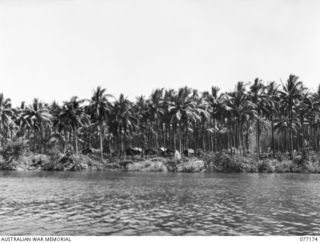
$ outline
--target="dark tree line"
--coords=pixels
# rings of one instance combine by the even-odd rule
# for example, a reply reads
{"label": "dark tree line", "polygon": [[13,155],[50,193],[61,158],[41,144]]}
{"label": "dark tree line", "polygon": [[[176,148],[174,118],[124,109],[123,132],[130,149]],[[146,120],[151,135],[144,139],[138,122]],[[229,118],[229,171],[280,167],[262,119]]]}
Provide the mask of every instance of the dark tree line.
{"label": "dark tree line", "polygon": [[199,92],[186,86],[177,90],[169,89],[157,89],[147,98],[140,96],[133,102],[129,100],[122,94],[117,98],[107,93],[105,89],[98,87],[93,93],[91,99],[81,99],[74,97],[60,105],[55,102],[48,104],[35,99],[32,104],[27,105],[23,102],[19,107],[13,108],[9,99],[0,94],[0,141],[2,147],[9,141],[21,139],[29,142],[30,148],[33,152],[46,153],[50,147],[55,146],[61,151],[65,151],[67,145],[72,144],[76,155],[84,148],[98,148],[102,159],[113,150],[122,152],[129,146],[140,147],[144,149],[151,148],[166,147],[181,151],[186,148],[201,149],[205,151],[218,151],[227,150],[233,152],[235,147],[239,153],[247,155],[249,146],[249,135],[253,134],[256,138],[256,149],[260,152],[261,133],[265,130],[271,131],[272,140],[270,146],[273,154],[278,151],[285,152],[302,151],[306,148],[319,152],[319,141],[320,89],[315,93],[309,91],[296,75],[290,75],[286,82],[280,85],[275,82],[266,83],[257,78],[251,83],[238,82],[234,91],[221,93],[217,87],[212,87],[210,91]]}

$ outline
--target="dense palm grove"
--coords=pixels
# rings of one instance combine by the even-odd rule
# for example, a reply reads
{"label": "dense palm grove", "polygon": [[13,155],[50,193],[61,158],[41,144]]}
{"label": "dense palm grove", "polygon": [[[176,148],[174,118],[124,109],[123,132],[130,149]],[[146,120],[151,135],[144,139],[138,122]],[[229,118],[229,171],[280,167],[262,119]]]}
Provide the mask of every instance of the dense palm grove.
{"label": "dense palm grove", "polygon": [[281,152],[288,152],[293,155],[294,150],[301,151],[306,149],[319,151],[319,138],[320,88],[317,93],[311,93],[295,75],[290,75],[286,82],[280,85],[274,82],[267,83],[257,78],[251,83],[238,82],[233,92],[220,93],[218,87],[212,87],[210,91],[202,92],[186,87],[177,90],[169,89],[157,89],[147,98],[140,96],[133,102],[129,100],[122,94],[118,98],[106,93],[105,89],[99,87],[95,89],[90,100],[74,97],[60,105],[55,102],[48,104],[35,99],[32,104],[27,105],[23,102],[19,107],[13,108],[9,99],[0,94],[0,121],[1,143],[2,149],[6,144],[18,141],[28,144],[29,150],[38,153],[45,153],[54,147],[64,153],[68,146],[72,146],[73,150],[76,155],[86,148],[93,148],[98,149],[102,159],[116,150],[121,157],[127,147],[156,148],[165,147],[181,151],[187,148],[198,149],[205,151],[224,151],[235,152],[245,155],[249,152],[249,136],[255,135],[256,151],[260,151],[260,138],[263,131],[268,131],[271,135],[270,153]]}

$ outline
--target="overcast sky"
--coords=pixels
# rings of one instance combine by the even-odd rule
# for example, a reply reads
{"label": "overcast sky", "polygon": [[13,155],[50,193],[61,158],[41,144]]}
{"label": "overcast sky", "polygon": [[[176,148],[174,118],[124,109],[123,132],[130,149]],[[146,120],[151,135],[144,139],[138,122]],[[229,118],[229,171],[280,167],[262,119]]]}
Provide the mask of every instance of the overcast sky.
{"label": "overcast sky", "polygon": [[34,96],[49,102],[53,100],[65,100],[74,95],[88,99],[96,85],[104,86],[108,92],[118,96],[121,92],[133,99],[140,94],[149,95],[152,90],[159,87],[179,88],[186,85],[201,90],[209,90],[212,85],[219,86],[223,91],[233,89],[237,81],[251,81],[256,77],[266,80],[284,80],[292,73],[298,75],[309,88],[316,89],[320,81],[320,1],[276,0],[157,0],[20,0],[0,0],[0,90],[16,104],[23,100],[30,102]]}

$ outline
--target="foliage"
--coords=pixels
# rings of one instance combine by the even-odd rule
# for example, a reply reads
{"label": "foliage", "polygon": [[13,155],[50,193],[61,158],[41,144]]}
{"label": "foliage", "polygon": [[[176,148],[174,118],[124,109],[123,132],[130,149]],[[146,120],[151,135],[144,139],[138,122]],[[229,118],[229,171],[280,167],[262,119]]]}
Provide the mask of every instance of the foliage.
{"label": "foliage", "polygon": [[[94,90],[90,99],[79,99],[75,96],[61,104],[55,102],[48,104],[35,98],[30,105],[23,103],[18,107],[13,108],[9,99],[0,94],[0,142],[2,147],[6,146],[7,141],[14,141],[19,138],[30,141],[30,150],[35,153],[49,153],[54,146],[61,154],[66,152],[68,144],[72,144],[73,150],[76,156],[80,156],[82,150],[99,150],[101,161],[105,162],[104,158],[108,158],[113,154],[117,154],[121,157],[125,157],[125,149],[129,147],[140,147],[144,149],[164,147],[181,152],[190,148],[214,155],[218,153],[227,155],[220,155],[222,162],[216,166],[234,171],[249,171],[272,170],[274,165],[269,166],[267,162],[260,164],[260,153],[266,152],[261,150],[261,133],[271,130],[272,136],[270,147],[272,151],[272,156],[280,161],[308,151],[320,152],[320,89],[316,92],[312,92],[305,88],[298,76],[291,74],[286,81],[280,86],[273,82],[266,83],[258,77],[251,82],[238,82],[234,90],[229,92],[220,92],[218,87],[212,86],[210,91],[200,92],[189,87],[183,87],[176,90],[160,88],[153,91],[149,97],[140,96],[135,101],[131,101],[122,94],[115,100],[112,95],[107,94],[104,88],[98,87]],[[254,148],[250,148],[250,138],[253,134],[256,138]]]}
{"label": "foliage", "polygon": [[258,171],[260,172],[271,173],[275,172],[275,164],[277,164],[277,160],[273,160],[268,159],[261,161],[258,165]]}
{"label": "foliage", "polygon": [[5,143],[0,152],[0,153],[3,157],[5,161],[9,162],[13,160],[11,159],[16,159],[20,157],[26,150],[28,147],[28,141],[27,141],[22,138],[18,138],[15,140],[8,139]]}

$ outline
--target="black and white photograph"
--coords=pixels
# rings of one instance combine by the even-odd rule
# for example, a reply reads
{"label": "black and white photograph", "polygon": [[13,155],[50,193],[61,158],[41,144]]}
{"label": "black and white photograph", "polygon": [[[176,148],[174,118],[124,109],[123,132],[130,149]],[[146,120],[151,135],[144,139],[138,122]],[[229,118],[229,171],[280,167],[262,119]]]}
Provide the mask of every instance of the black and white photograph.
{"label": "black and white photograph", "polygon": [[113,236],[171,236],[206,236],[223,239],[233,236],[257,236],[263,240],[269,236],[294,236],[294,242],[318,242],[320,234],[320,1],[313,0],[0,0],[0,242],[40,241],[45,242],[71,242],[74,237],[109,239]]}

